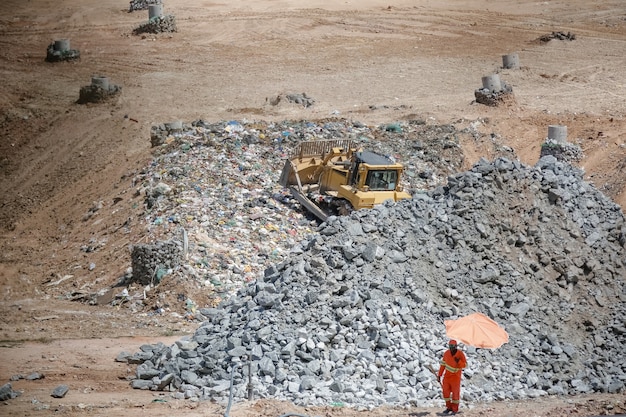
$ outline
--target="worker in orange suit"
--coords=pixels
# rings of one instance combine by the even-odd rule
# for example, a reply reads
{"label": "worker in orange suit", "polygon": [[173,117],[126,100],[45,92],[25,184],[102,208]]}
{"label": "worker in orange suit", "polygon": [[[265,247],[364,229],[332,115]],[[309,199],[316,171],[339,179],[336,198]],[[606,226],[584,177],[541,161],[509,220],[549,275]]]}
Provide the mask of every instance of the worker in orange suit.
{"label": "worker in orange suit", "polygon": [[438,373],[438,380],[442,387],[443,395],[447,409],[441,414],[448,415],[453,415],[457,413],[459,408],[462,371],[467,365],[465,354],[459,350],[455,340],[450,340],[448,344],[449,349],[445,352],[441,361]]}

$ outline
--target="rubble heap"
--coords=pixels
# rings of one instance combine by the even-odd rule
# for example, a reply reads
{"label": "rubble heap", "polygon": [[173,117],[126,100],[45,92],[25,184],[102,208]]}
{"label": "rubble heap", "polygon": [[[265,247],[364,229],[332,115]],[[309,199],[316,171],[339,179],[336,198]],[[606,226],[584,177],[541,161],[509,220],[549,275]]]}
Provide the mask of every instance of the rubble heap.
{"label": "rubble heap", "polygon": [[624,280],[626,228],[621,208],[582,179],[582,171],[546,155],[533,168],[505,158],[478,162],[471,170],[450,176],[446,184],[396,204],[385,204],[344,217],[331,217],[308,239],[294,244],[285,260],[266,269],[263,277],[251,282],[217,307],[198,309],[206,320],[193,335],[172,345],[142,345],[140,353],[119,355],[118,360],[139,363],[133,388],[172,391],[175,397],[226,401],[231,385],[235,399],[248,396],[248,360],[252,370],[253,395],[288,400],[301,405],[346,404],[361,408],[418,403],[426,406],[439,401],[440,388],[426,366],[437,364],[446,344],[443,320],[479,311],[495,319],[508,331],[511,341],[495,351],[465,347],[469,360],[465,373],[463,401],[485,401],[595,392],[624,392],[626,365],[622,359],[626,332],[626,288]]}
{"label": "rubble heap", "polygon": [[137,27],[133,30],[133,34],[136,35],[147,33],[155,34],[162,33],[177,32],[177,28],[176,19],[174,15],[164,15],[162,16],[156,16],[150,19],[146,22]]}
{"label": "rubble heap", "polygon": [[581,161],[583,157],[583,153],[581,147],[575,144],[568,142],[562,142],[548,138],[541,146],[540,157],[551,155],[560,161],[566,162],[568,163]]}

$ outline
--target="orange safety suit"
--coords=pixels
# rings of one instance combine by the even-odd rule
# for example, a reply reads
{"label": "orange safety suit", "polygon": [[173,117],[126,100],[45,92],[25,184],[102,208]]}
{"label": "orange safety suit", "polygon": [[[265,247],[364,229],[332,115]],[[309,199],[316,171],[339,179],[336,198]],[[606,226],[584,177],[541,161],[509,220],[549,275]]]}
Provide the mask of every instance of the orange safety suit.
{"label": "orange safety suit", "polygon": [[450,410],[456,413],[459,407],[462,371],[467,365],[465,356],[463,352],[458,349],[453,356],[450,350],[446,350],[440,363],[440,368],[438,373],[439,381],[440,381],[443,374],[443,381],[442,385],[443,397],[446,403],[446,407]]}

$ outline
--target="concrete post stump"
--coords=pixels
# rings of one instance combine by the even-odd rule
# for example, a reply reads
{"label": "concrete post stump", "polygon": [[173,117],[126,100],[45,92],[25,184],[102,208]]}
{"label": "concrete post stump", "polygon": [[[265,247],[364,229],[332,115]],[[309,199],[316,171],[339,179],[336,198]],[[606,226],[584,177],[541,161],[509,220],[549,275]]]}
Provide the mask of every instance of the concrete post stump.
{"label": "concrete post stump", "polygon": [[541,147],[540,159],[548,155],[555,157],[557,160],[569,163],[582,161],[583,157],[583,153],[582,148],[578,145],[567,141],[567,127],[562,125],[548,125],[548,137]]}
{"label": "concrete post stump", "polygon": [[567,126],[559,125],[548,125],[548,139],[549,139],[557,143],[563,144],[567,142]]}
{"label": "concrete post stump", "polygon": [[483,88],[488,90],[491,92],[499,92],[502,90],[502,86],[500,78],[498,74],[491,74],[493,75],[483,76],[482,78],[482,82]]}
{"label": "concrete post stump", "polygon": [[109,81],[108,77],[102,76],[93,76],[91,79],[91,85],[95,87],[98,87],[106,91],[110,90],[109,89]]}
{"label": "concrete post stump", "polygon": [[149,5],[148,9],[149,13],[149,19],[152,19],[158,17],[162,17],[163,15],[163,5],[161,4],[155,4],[153,5]]}
{"label": "concrete post stump", "polygon": [[49,44],[47,48],[46,61],[51,62],[69,61],[74,60],[80,58],[80,53],[78,50],[74,50],[70,49],[70,43],[69,39],[56,39]]}
{"label": "concrete post stump", "polygon": [[63,52],[71,50],[70,49],[70,43],[69,39],[59,39],[54,41],[54,45],[53,47],[55,51]]}
{"label": "concrete post stump", "polygon": [[508,69],[519,69],[520,67],[519,61],[519,57],[517,53],[510,53],[512,54],[503,55],[502,58],[503,64],[503,68]]}
{"label": "concrete post stump", "polygon": [[97,103],[102,102],[120,93],[121,87],[110,83],[108,77],[100,75],[96,75],[91,77],[91,84],[86,86],[81,87],[78,103],[80,104],[91,103]]}

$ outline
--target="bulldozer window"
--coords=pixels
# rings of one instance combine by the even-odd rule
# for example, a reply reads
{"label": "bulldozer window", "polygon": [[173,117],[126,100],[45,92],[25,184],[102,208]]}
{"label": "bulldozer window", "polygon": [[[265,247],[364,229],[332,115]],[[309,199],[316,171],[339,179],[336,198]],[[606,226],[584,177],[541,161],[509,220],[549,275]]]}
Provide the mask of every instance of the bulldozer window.
{"label": "bulldozer window", "polygon": [[397,172],[394,170],[374,170],[368,172],[366,183],[369,186],[370,190],[377,191],[390,191],[395,190],[397,181]]}

